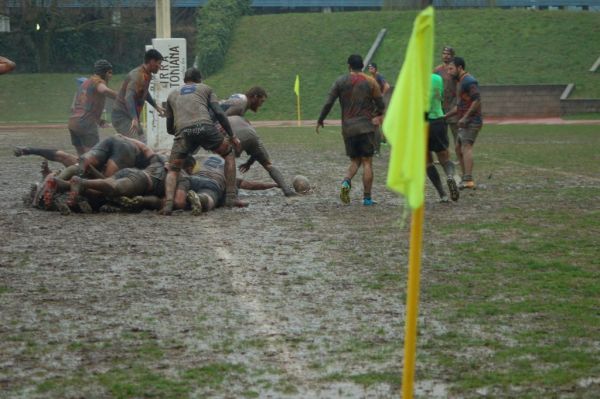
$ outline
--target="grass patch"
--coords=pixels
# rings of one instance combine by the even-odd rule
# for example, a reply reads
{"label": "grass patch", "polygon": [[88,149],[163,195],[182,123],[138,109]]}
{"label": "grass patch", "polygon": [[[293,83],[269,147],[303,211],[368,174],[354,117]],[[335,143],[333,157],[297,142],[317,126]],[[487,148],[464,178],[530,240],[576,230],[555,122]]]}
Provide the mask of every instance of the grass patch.
{"label": "grass patch", "polygon": [[215,388],[221,385],[228,378],[238,377],[246,372],[246,369],[243,365],[226,363],[213,363],[203,367],[186,370],[183,374],[182,378],[187,381],[192,382],[198,386],[207,386]]}
{"label": "grass patch", "polygon": [[118,398],[145,397],[185,397],[189,391],[189,386],[184,382],[171,379],[155,372],[144,367],[135,367],[124,369],[115,369],[103,374],[98,377],[99,383],[107,389],[113,397]]}

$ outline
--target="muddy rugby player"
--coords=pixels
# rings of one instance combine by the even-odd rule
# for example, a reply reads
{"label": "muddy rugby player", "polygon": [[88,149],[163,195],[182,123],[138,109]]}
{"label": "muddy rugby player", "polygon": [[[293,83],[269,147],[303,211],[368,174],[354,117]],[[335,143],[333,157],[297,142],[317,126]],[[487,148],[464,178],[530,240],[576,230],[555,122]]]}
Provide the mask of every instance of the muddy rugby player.
{"label": "muddy rugby player", "polygon": [[431,77],[430,104],[428,116],[429,125],[428,146],[426,157],[426,173],[436,189],[440,198],[440,202],[445,203],[450,202],[442,185],[441,179],[436,167],[433,162],[432,152],[435,152],[440,164],[443,168],[446,174],[448,187],[450,194],[450,198],[454,201],[459,200],[459,192],[458,187],[454,179],[455,168],[453,162],[449,160],[449,153],[448,148],[449,142],[447,130],[447,126],[444,119],[444,113],[442,109],[442,105],[444,89],[444,83],[442,78],[439,74],[432,73]]}
{"label": "muddy rugby player", "polygon": [[266,100],[268,96],[265,90],[262,87],[256,86],[250,89],[244,94],[233,94],[228,99],[220,101],[219,104],[228,117],[230,123],[241,144],[241,152],[236,148],[236,157],[240,156],[242,152],[246,152],[249,156],[246,162],[238,166],[241,173],[246,173],[257,160],[281,189],[286,197],[292,197],[296,195],[289,185],[285,183],[283,175],[278,168],[274,166],[265,147],[256,131],[249,121],[244,116],[248,109],[256,113]]}
{"label": "muddy rugby player", "polygon": [[[185,199],[187,199],[194,215],[198,215],[224,205],[226,180],[224,170],[225,162],[222,157],[213,155],[203,160],[200,169],[196,174],[192,174],[190,169],[193,169],[194,164],[189,164],[186,169],[189,173],[183,175],[178,181],[174,203],[174,209],[185,209]],[[121,198],[119,201],[129,209],[160,209],[164,204],[164,199],[154,196],[138,196],[131,198]],[[249,181],[237,178],[235,187],[248,190],[265,190],[277,187],[277,183],[268,183]]]}
{"label": "muddy rugby player", "polygon": [[244,94],[233,94],[228,98],[219,102],[219,104],[227,116],[244,116],[247,110],[250,110],[256,113],[266,100],[268,96],[265,90],[262,87],[256,86],[250,89]]}
{"label": "muddy rugby player", "polygon": [[107,85],[112,76],[113,67],[107,60],[101,59],[94,62],[93,74],[80,85],[77,91],[71,111],[71,115],[68,122],[68,127],[71,137],[71,142],[75,148],[78,155],[85,153],[92,147],[99,142],[99,137],[98,128],[108,126],[106,121],[102,120],[101,116],[104,109],[106,96],[115,99],[117,94],[114,90],[110,89]]}
{"label": "muddy rugby player", "polygon": [[119,91],[113,108],[111,117],[113,126],[117,132],[129,137],[136,138],[143,142],[147,141],[139,120],[140,114],[145,102],[147,102],[156,109],[160,116],[164,116],[164,109],[155,102],[148,90],[152,75],[159,71],[163,58],[160,52],[154,49],[149,49],[144,56],[144,63],[128,73]]}
{"label": "muddy rugby player", "polygon": [[[110,177],[119,170],[128,167],[132,167],[143,168],[147,166],[150,158],[154,153],[152,149],[138,140],[133,139],[120,135],[116,135],[105,139],[99,142],[87,152],[78,157],[65,151],[61,150],[34,147],[18,146],[14,148],[14,155],[18,157],[29,155],[35,155],[40,156],[48,160],[61,163],[68,168],[64,170],[65,174],[71,173],[71,176],[77,173],[90,175],[92,177]],[[63,178],[68,179],[69,177],[63,174]],[[72,169],[71,166],[77,166]]]}
{"label": "muddy rugby player", "polygon": [[258,161],[261,165],[269,174],[275,183],[279,186],[286,197],[293,197],[297,195],[286,181],[282,173],[278,168],[274,166],[268,153],[265,147],[255,129],[246,119],[240,116],[229,116],[228,119],[233,131],[240,141],[240,147],[236,149],[236,157],[240,156],[242,152],[246,152],[249,156],[248,160],[239,166],[240,172],[245,173],[248,171],[255,161]]}
{"label": "muddy rugby player", "polygon": [[349,55],[347,60],[349,73],[341,76],[336,80],[330,90],[327,101],[323,107],[316,126],[316,133],[319,134],[319,128],[324,126],[324,121],[333,106],[335,100],[339,99],[342,115],[342,131],[347,155],[350,157],[351,163],[341,185],[340,199],[345,204],[350,203],[351,180],[362,165],[363,171],[363,205],[368,206],[375,204],[371,197],[373,178],[372,158],[376,147],[376,139],[375,126],[373,122],[374,118],[383,114],[385,108],[379,86],[373,78],[362,72],[363,62],[361,55]]}
{"label": "muddy rugby player", "polygon": [[121,196],[131,197],[139,195],[154,195],[161,198],[164,196],[165,180],[167,171],[165,166],[166,156],[159,154],[154,154],[150,159],[150,163],[145,169],[129,168],[125,168],[120,170],[111,177],[103,179],[85,179],[78,176],[73,176],[68,182],[57,177],[53,179],[57,184],[58,191],[70,190],[68,206],[75,206],[78,201],[78,197],[81,196],[97,199],[98,193],[102,195],[106,200],[118,200]]}
{"label": "muddy rugby player", "polygon": [[446,119],[454,115],[458,116],[458,125],[457,140],[455,149],[458,157],[462,173],[462,180],[459,187],[461,189],[475,189],[476,187],[472,174],[473,166],[473,148],[477,137],[482,127],[483,122],[481,108],[481,99],[479,87],[477,80],[464,69],[466,68],[464,59],[460,57],[454,57],[448,65],[448,72],[458,82],[457,91],[457,103],[454,109],[445,115]]}
{"label": "muddy rugby player", "polygon": [[[112,177],[118,170],[129,167],[144,168],[149,164],[154,151],[140,141],[117,135],[103,140],[97,144],[89,151],[79,157],[61,150],[30,147],[15,147],[14,156],[33,155],[38,155],[48,160],[62,163],[66,168],[59,173],[51,174],[59,179],[67,181],[77,175],[98,178]],[[32,195],[32,202],[37,202],[42,196],[44,200],[43,207],[51,209],[54,195],[60,193],[55,179],[45,178],[41,184],[36,185],[35,191]]]}
{"label": "muddy rugby player", "polygon": [[[434,68],[433,72],[441,76],[443,80],[444,88],[443,102],[442,107],[445,114],[448,114],[456,105],[456,93],[457,83],[454,77],[448,73],[448,66],[455,54],[455,50],[450,46],[444,46],[441,55],[442,63]],[[446,118],[446,122],[452,132],[454,146],[456,147],[458,126],[457,127],[458,117],[454,115]]]}
{"label": "muddy rugby player", "polygon": [[[211,87],[201,82],[201,72],[195,68],[189,68],[184,75],[184,85],[170,93],[167,100],[167,131],[175,136],[169,160],[169,170],[166,182],[165,205],[160,212],[164,215],[170,215],[173,210],[173,201],[176,189],[177,181],[184,159],[189,155],[193,155],[200,147],[218,154],[225,158],[226,194],[225,205],[229,207],[248,205],[237,198],[237,191],[235,187],[236,176],[234,146],[239,147],[240,143],[232,130],[227,117],[220,107],[217,97]],[[227,138],[214,125],[218,121],[227,133]]]}

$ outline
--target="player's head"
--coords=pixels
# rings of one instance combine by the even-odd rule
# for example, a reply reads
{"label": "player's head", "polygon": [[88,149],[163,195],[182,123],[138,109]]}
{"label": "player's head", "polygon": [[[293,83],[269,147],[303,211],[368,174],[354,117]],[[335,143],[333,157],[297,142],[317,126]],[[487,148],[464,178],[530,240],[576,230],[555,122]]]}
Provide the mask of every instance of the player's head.
{"label": "player's head", "polygon": [[347,62],[349,66],[349,68],[353,71],[361,71],[364,66],[362,56],[361,56],[357,54],[353,54],[348,57]]}
{"label": "player's head", "polygon": [[377,73],[378,69],[378,67],[376,63],[372,62],[370,63],[369,63],[367,67],[368,67],[369,72],[374,75]]}
{"label": "player's head", "polygon": [[162,55],[158,50],[154,49],[150,49],[145,52],[144,58],[144,62],[151,73],[157,73],[160,68],[161,63],[164,59]]}
{"label": "player's head", "polygon": [[255,112],[259,109],[265,101],[268,96],[265,90],[262,87],[256,86],[248,90],[245,94],[248,100],[247,108]]}
{"label": "player's head", "polygon": [[94,63],[93,72],[96,75],[100,76],[103,80],[108,81],[112,75],[113,67],[111,63],[104,59],[99,59]]}
{"label": "player's head", "polygon": [[442,50],[442,61],[446,64],[448,64],[455,55],[455,50],[450,46],[444,46]]}
{"label": "player's head", "polygon": [[184,75],[184,83],[201,83],[202,78],[201,73],[197,68],[192,67],[187,69]]}
{"label": "player's head", "polygon": [[464,59],[460,57],[455,57],[449,62],[447,70],[450,75],[456,78],[457,78],[461,75],[460,74],[464,72],[466,66],[465,63]]}

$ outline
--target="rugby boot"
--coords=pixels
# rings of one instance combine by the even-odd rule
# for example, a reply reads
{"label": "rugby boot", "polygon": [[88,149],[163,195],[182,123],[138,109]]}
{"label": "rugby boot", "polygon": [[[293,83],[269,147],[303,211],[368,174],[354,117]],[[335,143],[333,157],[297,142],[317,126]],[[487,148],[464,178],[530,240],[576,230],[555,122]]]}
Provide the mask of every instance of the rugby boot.
{"label": "rugby boot", "polygon": [[366,206],[371,206],[377,204],[377,202],[371,198],[364,198],[363,201],[363,205]]}
{"label": "rugby boot", "polygon": [[439,202],[442,203],[449,203],[450,201],[450,200],[447,195],[445,195],[441,197],[440,198]]}
{"label": "rugby boot", "polygon": [[79,197],[77,203],[81,212],[87,214],[89,214],[93,213],[93,209],[89,202],[85,198],[81,197]]}
{"label": "rugby boot", "polygon": [[349,204],[350,202],[350,196],[351,184],[349,180],[344,180],[342,183],[340,193],[340,199],[343,204]]}
{"label": "rugby boot", "polygon": [[133,198],[123,196],[119,198],[119,200],[120,205],[124,208],[128,210],[137,210],[142,207],[141,206],[142,197],[140,196],[133,197]]}
{"label": "rugby boot", "polygon": [[64,196],[59,195],[54,198],[53,203],[53,204],[56,208],[63,216],[67,216],[71,214],[71,211]]}
{"label": "rugby boot", "polygon": [[16,145],[13,149],[13,152],[14,156],[18,157],[29,154],[28,153],[27,150],[27,147],[17,146]]}
{"label": "rugby boot", "polygon": [[464,180],[460,183],[459,188],[461,190],[468,189],[475,190],[476,188],[476,186],[473,180]]}
{"label": "rugby boot", "polygon": [[456,182],[452,176],[447,177],[447,184],[450,194],[450,198],[451,200],[456,202],[459,198],[460,195],[458,187],[456,183]]}
{"label": "rugby boot", "polygon": [[190,204],[191,208],[191,212],[193,216],[197,216],[201,215],[202,211],[202,204],[199,195],[195,191],[191,190],[189,190],[187,194],[187,199]]}

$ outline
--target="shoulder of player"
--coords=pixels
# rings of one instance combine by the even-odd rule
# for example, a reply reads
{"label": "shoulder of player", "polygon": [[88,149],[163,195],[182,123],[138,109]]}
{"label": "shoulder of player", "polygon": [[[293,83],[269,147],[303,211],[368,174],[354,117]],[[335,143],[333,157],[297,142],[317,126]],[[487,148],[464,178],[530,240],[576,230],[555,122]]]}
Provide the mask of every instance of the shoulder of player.
{"label": "shoulder of player", "polygon": [[379,87],[379,85],[376,78],[373,77],[363,72],[362,71],[359,75],[365,78],[365,79],[371,86],[375,85],[375,86]]}
{"label": "shoulder of player", "polygon": [[462,83],[465,85],[470,85],[474,84],[478,85],[478,82],[476,78],[471,75],[472,74],[466,73],[468,74],[465,74],[462,80]]}

